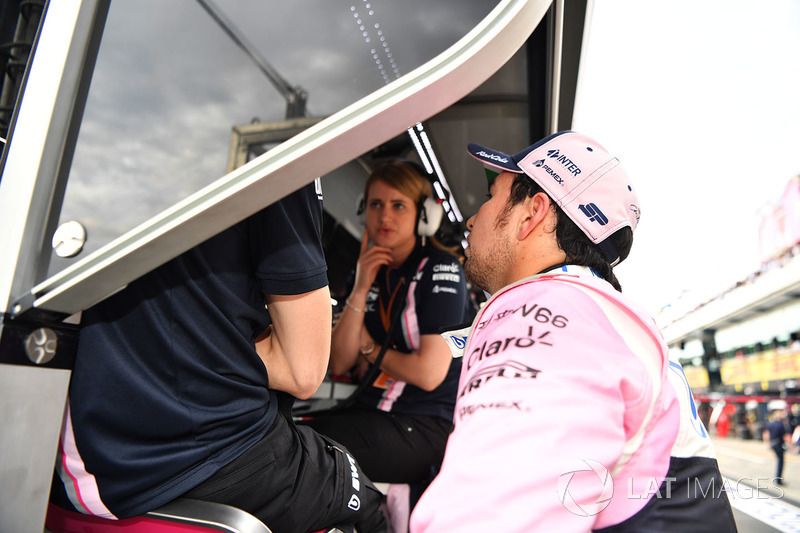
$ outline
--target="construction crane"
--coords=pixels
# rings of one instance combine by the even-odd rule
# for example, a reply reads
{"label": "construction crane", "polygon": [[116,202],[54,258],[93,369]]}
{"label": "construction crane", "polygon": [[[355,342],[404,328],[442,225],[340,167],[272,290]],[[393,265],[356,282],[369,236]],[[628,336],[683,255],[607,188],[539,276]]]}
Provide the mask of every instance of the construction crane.
{"label": "construction crane", "polygon": [[286,112],[286,119],[304,117],[306,113],[307,92],[301,87],[292,85],[281,76],[279,72],[262,57],[254,46],[222,11],[209,0],[196,0],[200,5],[233,41],[253,61],[285,99],[287,103]]}

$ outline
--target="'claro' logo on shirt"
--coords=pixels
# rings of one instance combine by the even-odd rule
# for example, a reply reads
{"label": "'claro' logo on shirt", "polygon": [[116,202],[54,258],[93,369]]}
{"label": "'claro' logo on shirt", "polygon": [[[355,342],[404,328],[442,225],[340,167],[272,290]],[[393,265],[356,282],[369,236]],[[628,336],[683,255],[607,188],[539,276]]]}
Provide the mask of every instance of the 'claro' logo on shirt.
{"label": "'claro' logo on shirt", "polygon": [[550,336],[550,331],[542,331],[534,332],[534,326],[527,326],[527,335],[511,336],[496,340],[486,341],[474,347],[468,357],[467,362],[467,370],[471,370],[474,365],[497,354],[505,351],[510,348],[527,349],[537,345],[553,347]]}

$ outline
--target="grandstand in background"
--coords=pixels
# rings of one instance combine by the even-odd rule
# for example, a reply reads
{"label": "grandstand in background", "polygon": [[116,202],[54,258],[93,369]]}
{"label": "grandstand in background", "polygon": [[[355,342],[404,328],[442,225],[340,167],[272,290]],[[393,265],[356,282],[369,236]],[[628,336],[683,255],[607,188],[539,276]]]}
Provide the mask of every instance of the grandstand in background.
{"label": "grandstand in background", "polygon": [[[731,429],[737,436],[757,439],[767,411],[773,407],[789,407],[794,403],[800,403],[800,176],[794,176],[788,182],[781,197],[764,214],[759,231],[760,268],[713,297],[701,302],[679,301],[663,310],[658,317],[672,356],[682,362],[688,380],[712,430],[726,409],[734,420]],[[728,428],[722,428],[720,433],[728,433]]]}

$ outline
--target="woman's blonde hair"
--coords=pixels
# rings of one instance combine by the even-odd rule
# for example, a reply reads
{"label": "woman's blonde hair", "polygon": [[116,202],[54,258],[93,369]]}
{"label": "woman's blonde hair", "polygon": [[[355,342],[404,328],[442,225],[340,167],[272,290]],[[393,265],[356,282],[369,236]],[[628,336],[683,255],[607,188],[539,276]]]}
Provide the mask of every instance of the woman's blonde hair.
{"label": "woman's blonde hair", "polygon": [[[397,190],[404,195],[412,199],[418,212],[426,198],[434,196],[430,181],[421,173],[421,168],[415,163],[408,161],[396,160],[382,163],[373,169],[365,185],[364,192],[364,201],[367,202],[369,190],[373,183],[380,181]],[[457,254],[456,247],[448,247],[433,237],[429,237],[432,244],[437,248],[452,254]]]}
{"label": "woman's blonde hair", "polygon": [[432,197],[432,188],[428,179],[421,175],[413,163],[402,161],[390,161],[381,164],[374,169],[370,175],[365,185],[364,195],[367,199],[369,190],[372,184],[377,181],[381,181],[412,199],[417,207],[420,205],[426,197]]}

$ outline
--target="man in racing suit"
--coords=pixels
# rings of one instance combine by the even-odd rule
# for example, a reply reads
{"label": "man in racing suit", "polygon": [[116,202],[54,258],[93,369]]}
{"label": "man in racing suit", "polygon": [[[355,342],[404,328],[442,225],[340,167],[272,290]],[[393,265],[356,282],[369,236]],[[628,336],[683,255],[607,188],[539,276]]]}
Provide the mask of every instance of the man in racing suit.
{"label": "man in racing suit", "polygon": [[708,436],[698,416],[680,365],[668,361],[667,349],[652,319],[622,296],[612,268],[628,255],[640,212],[634,191],[619,162],[594,140],[572,131],[552,135],[513,156],[472,144],[468,151],[485,165],[490,182],[490,197],[468,222],[467,276],[492,295],[469,329],[444,335],[454,351],[465,344],[454,421],[440,473],[420,500],[411,520],[411,531],[620,531],[672,532],[677,531],[735,532],[736,526]]}

